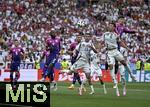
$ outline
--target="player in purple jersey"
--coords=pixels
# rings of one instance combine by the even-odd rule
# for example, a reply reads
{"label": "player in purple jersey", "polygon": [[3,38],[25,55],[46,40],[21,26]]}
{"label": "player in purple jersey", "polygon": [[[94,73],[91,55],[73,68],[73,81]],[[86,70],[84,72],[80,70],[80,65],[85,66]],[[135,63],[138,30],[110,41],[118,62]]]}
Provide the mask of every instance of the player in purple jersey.
{"label": "player in purple jersey", "polygon": [[49,52],[48,47],[46,47],[46,49],[43,53],[42,58],[41,56],[40,63],[45,57],[45,64],[43,70],[42,76],[42,80],[40,81],[45,81],[48,71],[48,66],[47,68],[48,59],[50,54],[50,50]]}
{"label": "player in purple jersey", "polygon": [[[56,37],[55,33],[52,31],[50,34],[51,37],[47,38],[46,42],[47,50],[51,52],[50,53],[47,57],[47,60],[44,67],[43,71],[44,75],[43,74],[43,79],[44,81],[47,75],[50,79],[50,82],[53,83],[54,89],[56,85],[57,85],[55,81],[54,80],[54,68],[55,64],[57,61],[59,54],[59,53],[61,49],[60,42],[60,38]],[[46,70],[48,70],[47,74],[46,72],[45,74]]]}
{"label": "player in purple jersey", "polygon": [[[10,73],[10,81],[12,84],[13,88],[17,87],[16,86],[16,83],[20,75],[19,70],[21,61],[24,56],[24,51],[20,46],[19,48],[19,44],[18,40],[15,40],[15,44],[14,42],[15,47],[10,49],[10,50],[9,54],[11,58]],[[13,74],[15,71],[15,78],[13,78]]]}
{"label": "player in purple jersey", "polygon": [[[125,26],[124,23],[124,19],[121,18],[117,21],[119,22],[115,24],[115,31],[120,37],[121,38],[123,33],[136,33],[136,30],[132,30]],[[117,74],[118,70],[118,61],[115,61],[115,74]],[[135,79],[135,78],[131,73],[130,71],[129,73],[131,76],[134,81]],[[118,49],[120,52],[120,45],[118,42]]]}
{"label": "player in purple jersey", "polygon": [[115,32],[121,37],[123,33],[136,33],[136,31],[134,30],[129,29],[129,28],[124,25],[124,19],[120,18],[118,21],[118,23],[116,23],[115,27],[116,25],[115,30]]}

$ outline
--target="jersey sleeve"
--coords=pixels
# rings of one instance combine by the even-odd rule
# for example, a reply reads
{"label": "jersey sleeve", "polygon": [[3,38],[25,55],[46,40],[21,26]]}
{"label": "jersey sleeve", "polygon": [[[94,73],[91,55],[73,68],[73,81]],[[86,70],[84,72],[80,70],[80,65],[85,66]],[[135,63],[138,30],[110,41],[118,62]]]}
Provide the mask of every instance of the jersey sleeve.
{"label": "jersey sleeve", "polygon": [[48,37],[46,40],[46,44],[47,46],[50,45],[50,39]]}
{"label": "jersey sleeve", "polygon": [[102,33],[104,34],[102,35],[100,41],[104,42],[106,33]]}
{"label": "jersey sleeve", "polygon": [[12,47],[9,52],[9,54],[12,54],[12,49],[13,51]]}
{"label": "jersey sleeve", "polygon": [[91,46],[95,49],[96,49],[93,43],[91,43]]}
{"label": "jersey sleeve", "polygon": [[23,47],[22,49],[21,47],[21,52],[24,53]]}
{"label": "jersey sleeve", "polygon": [[115,33],[117,41],[120,42],[121,40],[120,36],[116,33]]}
{"label": "jersey sleeve", "polygon": [[75,50],[78,51],[79,51],[79,50],[81,43],[80,43],[76,46]]}
{"label": "jersey sleeve", "polygon": [[124,52],[124,56],[127,57],[128,56],[128,52],[125,48]]}
{"label": "jersey sleeve", "polygon": [[123,32],[128,33],[134,33],[136,32],[126,27],[124,27],[123,30]]}
{"label": "jersey sleeve", "polygon": [[45,50],[42,54],[43,58],[45,55]]}
{"label": "jersey sleeve", "polygon": [[62,47],[61,38],[58,38],[59,42],[59,51],[61,51],[61,45]]}

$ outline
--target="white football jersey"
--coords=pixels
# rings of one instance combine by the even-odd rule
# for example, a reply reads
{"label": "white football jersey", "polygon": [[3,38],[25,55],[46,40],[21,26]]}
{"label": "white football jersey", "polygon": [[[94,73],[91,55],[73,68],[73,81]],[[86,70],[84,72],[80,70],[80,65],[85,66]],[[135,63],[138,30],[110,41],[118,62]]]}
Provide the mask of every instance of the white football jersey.
{"label": "white football jersey", "polygon": [[100,62],[100,58],[99,58],[98,54],[97,54],[92,51],[91,52],[90,57],[91,55],[90,59],[92,60],[90,60],[93,65],[94,63],[94,65]]}
{"label": "white football jersey", "polygon": [[80,57],[80,58],[88,60],[90,59],[90,52],[92,49],[88,46],[93,46],[94,48],[94,45],[90,42],[86,42],[82,41],[84,42],[79,43],[76,48],[76,49],[79,53],[77,59]]}
{"label": "white football jersey", "polygon": [[122,47],[120,47],[120,51],[124,57],[127,57],[128,56],[128,52],[127,49],[126,49]]}
{"label": "white football jersey", "polygon": [[103,40],[105,43],[108,49],[111,49],[119,47],[118,46],[117,41],[118,35],[116,33],[110,32],[105,32],[103,35]]}

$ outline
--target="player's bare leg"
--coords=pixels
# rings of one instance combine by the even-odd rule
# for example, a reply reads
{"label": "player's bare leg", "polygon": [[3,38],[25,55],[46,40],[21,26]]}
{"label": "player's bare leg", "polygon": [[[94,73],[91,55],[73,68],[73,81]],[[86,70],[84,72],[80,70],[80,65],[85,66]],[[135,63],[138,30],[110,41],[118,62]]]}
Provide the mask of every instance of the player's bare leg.
{"label": "player's bare leg", "polygon": [[115,69],[113,65],[109,65],[110,73],[114,84],[113,88],[116,88],[118,83],[115,75]]}
{"label": "player's bare leg", "polygon": [[120,61],[125,67],[127,70],[129,74],[133,81],[136,81],[136,78],[133,76],[132,71],[128,63],[124,60]]}
{"label": "player's bare leg", "polygon": [[119,96],[120,96],[119,90],[118,87],[118,82],[115,75],[115,71],[113,70],[115,70],[113,65],[111,64],[110,63],[109,67],[112,79],[114,83],[113,89],[114,87],[116,90],[116,95]]}
{"label": "player's bare leg", "polygon": [[44,82],[45,82],[46,76],[47,78],[47,73],[48,65],[45,64],[43,70],[42,75],[42,79],[39,81]]}
{"label": "player's bare leg", "polygon": [[54,73],[53,66],[55,65],[51,64],[50,63],[49,72],[50,79],[51,89],[53,89],[55,92],[58,88],[57,87],[57,83],[54,79]]}
{"label": "player's bare leg", "polygon": [[79,95],[82,95],[84,90],[85,93],[86,91],[86,90],[84,86],[87,80],[88,79],[84,79],[81,83],[80,87],[79,88]]}
{"label": "player's bare leg", "polygon": [[105,94],[107,94],[107,90],[106,89],[105,84],[102,79],[102,76],[98,76],[99,80],[99,81],[103,87],[104,93]]}
{"label": "player's bare leg", "polygon": [[[78,80],[78,82],[81,85],[81,79],[80,79],[79,73],[74,73],[73,80],[72,84],[68,87],[68,89],[74,89],[74,86],[76,82]],[[86,89],[84,88],[84,89]],[[85,90],[84,91],[85,91]]]}
{"label": "player's bare leg", "polygon": [[125,70],[123,65],[121,65],[120,64],[119,69],[121,76],[121,80],[123,87],[123,94],[125,97],[126,93],[126,83],[125,74]]}
{"label": "player's bare leg", "polygon": [[91,81],[91,78],[90,73],[85,73],[89,86],[90,86],[91,90],[90,94],[94,94],[95,93],[93,85]]}
{"label": "player's bare leg", "polygon": [[10,89],[12,89],[13,85],[13,76],[14,72],[12,70],[10,73],[10,79],[11,85]]}
{"label": "player's bare leg", "polygon": [[[19,74],[20,75],[19,71],[13,71],[11,72],[10,73],[10,79],[11,85],[10,89],[16,89],[17,82],[19,78]],[[13,74],[15,73],[15,78],[13,78]]]}
{"label": "player's bare leg", "polygon": [[[82,81],[78,91],[79,91],[79,95],[82,95],[82,91],[84,90],[84,83],[87,81],[85,80],[83,81]],[[74,73],[78,73],[78,70],[75,69],[73,65],[70,69],[70,71],[66,74],[71,75]]]}
{"label": "player's bare leg", "polygon": [[18,80],[20,75],[19,71],[16,71],[15,74],[14,84],[14,88],[16,88],[17,82]]}
{"label": "player's bare leg", "polygon": [[121,76],[123,87],[123,94],[125,97],[126,93],[126,81],[124,76]]}
{"label": "player's bare leg", "polygon": [[91,88],[91,90],[90,94],[94,94],[95,92],[92,84],[91,81],[90,73],[85,73],[86,77],[87,78],[83,80],[80,86],[79,91],[79,95],[82,95],[83,90],[85,93],[86,91],[86,90],[84,86],[87,80]]}

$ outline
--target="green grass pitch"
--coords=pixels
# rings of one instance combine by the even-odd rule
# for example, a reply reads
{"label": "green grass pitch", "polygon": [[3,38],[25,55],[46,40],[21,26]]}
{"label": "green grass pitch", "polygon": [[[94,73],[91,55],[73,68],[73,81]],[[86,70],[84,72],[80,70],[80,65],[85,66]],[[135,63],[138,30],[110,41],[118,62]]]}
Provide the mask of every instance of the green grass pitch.
{"label": "green grass pitch", "polygon": [[78,89],[79,85],[74,85],[77,87],[73,90],[70,90],[66,88],[70,85],[70,83],[58,82],[58,90],[56,91],[51,90],[51,107],[150,107],[150,83],[127,83],[127,95],[125,96],[122,95],[122,88],[121,84],[119,85],[120,97],[117,97],[115,93],[115,89],[112,88],[113,84],[111,83],[106,83],[107,92],[109,92],[105,95],[103,92],[103,89],[101,85],[98,83],[94,83],[95,93],[94,95],[89,95],[90,89],[88,85],[86,85],[87,91],[86,93],[85,93],[81,96],[78,95]]}

